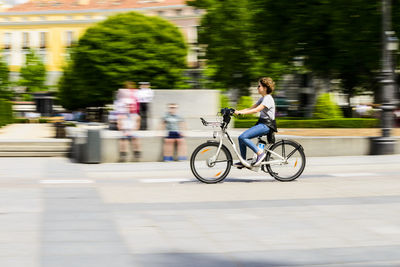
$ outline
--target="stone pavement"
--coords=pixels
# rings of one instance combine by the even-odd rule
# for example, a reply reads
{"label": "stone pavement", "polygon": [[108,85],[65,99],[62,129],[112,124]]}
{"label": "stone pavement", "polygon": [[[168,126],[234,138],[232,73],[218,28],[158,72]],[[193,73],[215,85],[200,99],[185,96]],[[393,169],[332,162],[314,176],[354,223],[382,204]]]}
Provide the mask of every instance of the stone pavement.
{"label": "stone pavement", "polygon": [[138,163],[89,165],[75,164],[64,158],[0,158],[0,266],[14,267],[21,266],[69,267],[194,266],[400,266],[400,155],[383,156],[307,158],[307,166],[303,175],[296,181],[287,183],[277,182],[267,174],[233,169],[224,183],[208,185],[197,182],[193,177],[187,162],[171,163]]}
{"label": "stone pavement", "polygon": [[36,139],[53,138],[55,135],[55,131],[53,125],[44,123],[43,124],[35,123],[21,123],[19,124],[11,124],[0,128],[0,140],[28,139]]}

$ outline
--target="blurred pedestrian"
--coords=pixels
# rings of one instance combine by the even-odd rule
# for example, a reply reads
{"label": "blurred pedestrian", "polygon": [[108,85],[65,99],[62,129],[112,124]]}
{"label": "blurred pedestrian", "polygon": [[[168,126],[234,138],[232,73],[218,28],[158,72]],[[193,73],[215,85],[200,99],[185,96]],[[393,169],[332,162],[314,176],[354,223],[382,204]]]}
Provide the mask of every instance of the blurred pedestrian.
{"label": "blurred pedestrian", "polygon": [[125,82],[126,88],[118,89],[117,98],[115,102],[115,108],[117,112],[117,128],[121,131],[122,135],[120,142],[120,157],[119,161],[122,162],[127,160],[128,150],[128,144],[130,141],[133,156],[136,161],[141,157],[140,144],[137,135],[136,136],[135,131],[139,130],[140,126],[139,105],[136,96],[136,92],[137,90],[135,84],[132,82]]}
{"label": "blurred pedestrian", "polygon": [[368,115],[372,113],[372,107],[370,105],[366,104],[359,104],[354,108],[357,117],[368,117]]}
{"label": "blurred pedestrian", "polygon": [[150,87],[150,83],[148,82],[140,82],[140,88],[137,93],[137,95],[140,107],[141,125],[140,130],[147,130],[148,128],[148,117],[150,105],[151,101],[152,102],[154,95],[154,93]]}
{"label": "blurred pedestrian", "polygon": [[173,161],[174,149],[176,143],[177,148],[178,160],[181,161],[186,160],[186,143],[184,137],[183,130],[186,130],[186,126],[184,122],[183,118],[178,115],[177,114],[178,105],[171,102],[168,106],[168,110],[163,119],[163,125],[162,123],[163,128],[167,130],[167,135],[164,139],[163,153],[164,157],[164,161],[168,162],[169,161]]}

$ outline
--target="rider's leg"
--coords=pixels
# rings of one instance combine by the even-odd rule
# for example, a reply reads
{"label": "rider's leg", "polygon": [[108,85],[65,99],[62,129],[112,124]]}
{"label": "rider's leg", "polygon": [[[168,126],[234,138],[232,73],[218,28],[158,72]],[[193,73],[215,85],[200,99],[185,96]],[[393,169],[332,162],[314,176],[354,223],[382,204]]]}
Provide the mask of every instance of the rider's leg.
{"label": "rider's leg", "polygon": [[269,132],[269,127],[263,124],[258,124],[243,132],[239,137],[239,144],[241,155],[244,160],[246,160],[246,150],[247,146],[251,148],[255,153],[259,154],[263,152],[264,151],[259,150],[258,148],[250,139],[266,134]]}

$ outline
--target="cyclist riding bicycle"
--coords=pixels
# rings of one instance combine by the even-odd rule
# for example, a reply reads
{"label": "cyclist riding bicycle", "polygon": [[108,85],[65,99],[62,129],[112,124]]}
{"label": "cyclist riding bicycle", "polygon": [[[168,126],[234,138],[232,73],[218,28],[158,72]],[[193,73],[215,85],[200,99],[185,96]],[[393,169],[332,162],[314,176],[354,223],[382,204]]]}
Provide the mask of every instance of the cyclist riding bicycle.
{"label": "cyclist riding bicycle", "polygon": [[[250,139],[261,136],[266,135],[271,131],[276,131],[275,116],[275,103],[273,98],[271,95],[275,88],[275,83],[270,77],[264,77],[259,80],[258,85],[258,93],[262,96],[252,107],[241,110],[236,110],[234,114],[239,115],[252,114],[260,112],[260,116],[255,126],[252,127],[241,134],[238,139],[239,141],[240,152],[243,159],[246,159],[247,146],[257,154],[257,158],[253,164],[253,166],[259,166],[266,156],[266,153],[261,149],[256,146]],[[238,168],[246,167],[239,161],[233,165]]]}

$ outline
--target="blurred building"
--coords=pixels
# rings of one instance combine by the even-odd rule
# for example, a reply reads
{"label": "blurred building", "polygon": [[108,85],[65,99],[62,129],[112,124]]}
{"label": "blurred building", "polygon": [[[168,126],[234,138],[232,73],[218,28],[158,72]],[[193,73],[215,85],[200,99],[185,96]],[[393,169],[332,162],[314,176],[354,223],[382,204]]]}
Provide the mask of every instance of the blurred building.
{"label": "blurred building", "polygon": [[63,65],[68,54],[68,50],[72,45],[85,31],[90,26],[105,19],[109,16],[119,13],[134,11],[149,15],[158,15],[172,22],[180,28],[189,45],[188,64],[195,76],[199,65],[198,54],[197,31],[202,11],[186,5],[185,0],[34,0],[11,7],[6,4],[6,0],[0,0],[0,45],[1,51],[11,70],[13,76],[17,76],[20,69],[24,64],[26,54],[29,48],[35,49],[45,63],[48,73],[48,84],[55,84],[61,74]]}

